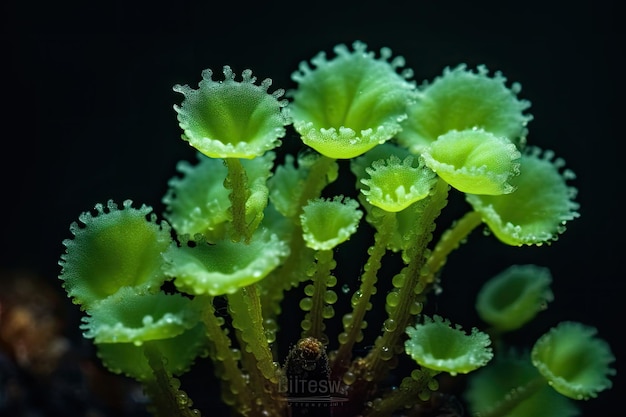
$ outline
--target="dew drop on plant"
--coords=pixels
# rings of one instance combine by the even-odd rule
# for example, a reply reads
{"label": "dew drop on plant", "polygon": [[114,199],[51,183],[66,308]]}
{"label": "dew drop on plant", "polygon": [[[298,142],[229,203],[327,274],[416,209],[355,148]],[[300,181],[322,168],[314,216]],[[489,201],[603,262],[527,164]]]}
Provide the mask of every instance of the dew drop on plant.
{"label": "dew drop on plant", "polygon": [[309,284],[305,286],[304,291],[305,295],[309,296],[309,297],[313,296],[315,289],[314,285],[310,284]]}
{"label": "dew drop on plant", "polygon": [[380,354],[381,359],[385,360],[386,361],[392,358],[393,356],[393,350],[391,349],[387,346],[383,346],[381,349]]}
{"label": "dew drop on plant", "polygon": [[383,324],[383,329],[386,331],[391,332],[395,331],[397,327],[397,322],[393,319],[389,318],[385,320]]}
{"label": "dew drop on plant", "polygon": [[343,376],[343,382],[347,385],[352,385],[356,380],[356,376],[353,372],[349,371],[347,371]]}
{"label": "dew drop on plant", "polygon": [[307,297],[306,297],[301,300],[299,305],[302,310],[305,311],[310,311],[313,303],[311,298]]}
{"label": "dew drop on plant", "polygon": [[396,307],[398,304],[399,300],[399,296],[398,292],[393,291],[389,293],[388,294],[386,298],[386,304],[392,307]]}
{"label": "dew drop on plant", "polygon": [[324,301],[329,304],[333,304],[337,301],[338,297],[335,291],[331,290],[327,290],[324,297]]}

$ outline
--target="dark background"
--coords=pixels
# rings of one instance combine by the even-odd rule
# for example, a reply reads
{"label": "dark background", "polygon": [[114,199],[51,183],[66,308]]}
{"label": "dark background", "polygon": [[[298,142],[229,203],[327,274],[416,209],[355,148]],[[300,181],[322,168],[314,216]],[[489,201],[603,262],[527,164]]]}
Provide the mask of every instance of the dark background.
{"label": "dark background", "polygon": [[[444,291],[431,307],[465,326],[474,325],[473,296],[482,281],[513,263],[534,263],[551,267],[556,299],[542,315],[544,320],[520,335],[518,342],[530,343],[559,320],[574,320],[598,327],[599,335],[609,341],[617,358],[618,373],[625,347],[621,338],[624,288],[623,243],[624,219],[617,203],[624,188],[623,130],[617,130],[617,118],[622,116],[623,35],[614,1],[551,2],[417,1],[407,2],[229,2],[172,2],[141,4],[134,2],[40,3],[8,1],[1,6],[2,117],[1,192],[2,249],[0,253],[0,271],[5,275],[24,270],[43,277],[56,288],[61,241],[69,236],[69,224],[99,201],[132,199],[161,211],[161,200],[178,159],[193,159],[194,151],[182,141],[172,106],[182,98],[171,90],[174,83],[196,86],[202,69],[211,68],[219,75],[222,65],[230,65],[237,74],[249,67],[259,79],[273,78],[273,88],[294,88],[290,76],[300,61],[309,59],[322,49],[331,55],[333,45],[362,40],[374,51],[385,45],[404,57],[418,79],[431,80],[447,66],[483,64],[522,84],[521,97],[532,101],[529,143],[555,151],[579,177],[570,184],[578,188],[581,218],[569,223],[567,232],[553,246],[537,248],[507,248],[477,232],[451,259],[445,270]],[[601,393],[598,399],[581,404],[585,415],[618,415],[623,387],[619,373],[612,390]],[[68,304],[68,334],[74,336],[78,320],[76,308]],[[358,265],[342,273],[357,276]]]}

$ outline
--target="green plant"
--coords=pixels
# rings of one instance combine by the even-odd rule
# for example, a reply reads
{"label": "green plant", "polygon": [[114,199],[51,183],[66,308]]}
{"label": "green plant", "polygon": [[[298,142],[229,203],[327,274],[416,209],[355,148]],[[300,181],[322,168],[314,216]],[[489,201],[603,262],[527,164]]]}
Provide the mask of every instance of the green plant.
{"label": "green plant", "polygon": [[[418,86],[403,59],[384,47],[377,56],[358,41],[351,48],[339,44],[332,59],[321,53],[294,72],[295,90],[270,92],[270,79],[258,83],[250,70],[243,71],[240,81],[228,65],[223,68],[223,80],[214,80],[211,70],[204,71],[198,87],[174,86],[184,99],[175,108],[184,139],[198,151],[196,164],[182,161],[163,199],[166,208],[161,221],[149,206],[133,207],[132,202],[98,204],[94,213],[84,212],[70,228],[74,238],[66,240],[60,277],[69,296],[84,312],[83,335],[93,340],[105,367],[141,382],[152,401],[149,409],[157,416],[199,415],[177,379],[201,357],[210,357],[222,387],[222,398],[236,416],[330,415],[347,417],[454,415],[453,403],[439,387],[442,375],[469,374],[465,400],[471,413],[482,416],[523,415],[548,400],[555,406],[540,415],[567,416],[578,413],[572,401],[590,398],[611,385],[613,355],[607,343],[595,336],[595,329],[577,323],[563,322],[538,340],[530,354],[511,350],[501,338],[532,320],[552,299],[550,271],[535,265],[517,265],[488,281],[477,297],[477,310],[487,327],[467,332],[440,316],[422,313],[431,293],[446,285],[442,270],[452,252],[481,224],[504,244],[514,246],[552,244],[565,230],[565,224],[578,216],[575,189],[567,183],[575,177],[553,153],[527,144],[528,101],[518,98],[520,86],[481,66],[472,71],[463,65],[446,69],[440,77]],[[334,274],[336,249],[347,242],[361,226],[373,231],[359,283],[337,334],[328,334],[326,324],[334,318],[340,280]],[[285,359],[276,357],[279,327],[285,297],[300,297],[301,320],[298,339]],[[452,192],[466,196],[467,212],[445,231],[435,234],[436,223]],[[367,315],[373,309],[384,309],[385,320],[370,350],[360,357],[354,347],[363,341]],[[343,177],[354,182],[355,195],[326,195],[327,186]],[[281,154],[280,147],[288,131],[304,143],[298,156]],[[390,253],[400,254],[403,264],[389,276],[383,276],[382,261]],[[383,306],[372,305],[381,279],[392,281]],[[385,382],[392,372],[400,381],[394,389]],[[393,369],[411,357],[412,369]]]}

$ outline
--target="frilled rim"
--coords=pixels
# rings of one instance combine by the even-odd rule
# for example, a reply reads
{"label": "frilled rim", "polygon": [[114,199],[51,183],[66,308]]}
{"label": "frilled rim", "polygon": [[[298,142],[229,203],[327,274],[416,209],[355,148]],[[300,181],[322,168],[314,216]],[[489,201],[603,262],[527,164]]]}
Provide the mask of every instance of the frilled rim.
{"label": "frilled rim", "polygon": [[509,194],[515,189],[509,182],[512,177],[519,174],[519,159],[521,155],[514,144],[505,137],[499,137],[482,129],[473,128],[461,131],[452,130],[441,136],[428,147],[422,154],[423,162],[434,171],[451,186],[462,192],[475,194],[494,195]]}
{"label": "frilled rim", "polygon": [[260,85],[255,84],[256,79],[250,70],[242,71],[242,81],[236,81],[234,71],[228,66],[223,67],[224,81],[216,81],[212,79],[213,72],[209,69],[202,71],[202,80],[195,90],[186,85],[176,85],[173,90],[184,95],[183,104],[174,106],[183,133],[182,138],[203,154],[215,158],[231,158],[252,159],[280,145],[280,140],[286,133],[285,126],[292,122],[288,115],[287,100],[281,100],[285,90],[279,89],[270,94],[268,90],[272,83],[269,78],[262,81]]}
{"label": "frilled rim", "polygon": [[[552,389],[547,383],[538,384],[537,378],[542,378],[531,362],[528,351],[519,351],[508,348],[499,351],[494,360],[484,367],[469,375],[466,388],[463,395],[468,405],[468,411],[473,415],[489,415],[491,411],[499,406],[514,394],[521,395],[524,399],[518,403],[506,413],[506,417],[527,417],[531,416],[570,417],[579,416],[580,412],[572,400],[561,395]],[[529,385],[533,385],[538,388],[528,390]]]}
{"label": "frilled rim", "polygon": [[320,198],[309,201],[304,207],[300,217],[303,231],[303,237],[307,246],[316,250],[330,250],[347,240],[356,232],[359,222],[362,217],[363,213],[359,208],[358,202],[350,198],[341,196],[337,196],[332,199],[328,199]]}
{"label": "frilled rim", "polygon": [[478,294],[476,304],[476,309],[482,320],[500,331],[511,331],[519,328],[531,320],[551,302],[554,298],[550,285],[552,281],[552,276],[549,268],[529,264],[527,265],[513,265],[493,277],[483,285]]}
{"label": "frilled rim", "polygon": [[424,316],[424,323],[406,329],[409,338],[405,343],[405,350],[418,364],[431,370],[447,372],[454,376],[459,373],[466,374],[487,364],[493,357],[489,336],[475,328],[467,335],[458,325],[453,327],[449,320],[435,314],[432,318]]}
{"label": "frilled rim", "polygon": [[388,212],[400,212],[412,204],[427,197],[436,181],[436,177],[433,171],[426,167],[414,162],[414,158],[410,155],[402,160],[393,155],[386,159],[374,161],[371,166],[364,169],[370,177],[361,179],[361,183],[368,187],[360,189],[369,203]]}
{"label": "frilled rim", "polygon": [[288,256],[290,250],[288,244],[266,229],[259,228],[252,237],[249,243],[231,241],[226,239],[210,244],[200,236],[196,236],[194,241],[183,239],[180,245],[172,245],[163,255],[165,261],[164,270],[166,274],[174,279],[174,283],[180,291],[195,295],[201,295],[206,294],[214,296],[234,293],[238,289],[252,284],[264,278]]}
{"label": "frilled rim", "polygon": [[490,231],[502,242],[513,246],[549,244],[556,240],[566,229],[567,222],[579,217],[578,209],[579,205],[574,199],[577,193],[576,188],[569,186],[567,181],[576,177],[573,172],[564,168],[565,162],[561,159],[555,159],[552,151],[543,151],[535,147],[527,147],[520,160],[520,174],[510,180],[516,190],[510,194],[497,196],[466,194],[466,199],[476,211],[480,213],[484,222],[488,225]]}
{"label": "frilled rim", "polygon": [[164,216],[178,234],[188,234],[192,236],[199,233],[205,235],[210,240],[224,235],[225,224],[229,219],[229,208],[231,204],[228,191],[223,184],[227,174],[227,169],[222,159],[218,158],[209,158],[198,152],[197,157],[197,163],[193,165],[187,161],[180,161],[177,165],[177,170],[183,177],[173,177],[168,182],[168,190],[162,201],[165,205],[166,210]]}
{"label": "frilled rim", "polygon": [[161,254],[172,242],[170,226],[165,222],[157,223],[157,219],[150,206],[143,205],[139,208],[133,208],[131,199],[124,201],[122,209],[110,199],[106,206],[100,203],[95,206],[95,215],[89,212],[82,213],[79,217],[80,225],[77,221],[71,224],[70,229],[75,238],[62,241],[66,249],[59,263],[62,268],[59,278],[63,281],[63,286],[74,303],[80,305],[83,310],[113,294],[123,287],[131,286],[142,291],[157,290],[166,278],[161,269],[162,261]]}
{"label": "frilled rim", "polygon": [[153,293],[138,293],[137,289],[130,287],[123,287],[114,294],[101,301],[89,310],[89,315],[84,317],[81,327],[84,331],[83,337],[93,339],[95,343],[133,343],[137,345],[150,340],[167,339],[178,335],[197,324],[200,319],[200,313],[190,299],[177,294]]}
{"label": "frilled rim", "polygon": [[399,56],[392,59],[391,49],[382,48],[378,59],[372,51],[367,51],[367,45],[359,41],[355,41],[352,52],[344,43],[333,48],[336,55],[333,59],[327,59],[326,54],[322,51],[310,61],[316,68],[313,68],[305,61],[301,62],[298,70],[292,74],[292,79],[298,83],[298,88],[287,93],[293,100],[290,106],[296,131],[302,136],[303,142],[325,156],[332,158],[345,159],[356,157],[391,138],[402,129],[401,122],[406,119],[406,108],[415,98],[415,83],[407,80],[414,74],[408,68],[398,72],[404,65],[404,58]]}
{"label": "frilled rim", "polygon": [[597,337],[597,329],[580,323],[567,321],[560,323],[537,340],[531,352],[532,363],[556,391],[570,398],[578,400],[584,400],[597,397],[598,393],[613,386],[609,376],[615,375],[616,371],[610,367],[615,358],[607,342]]}
{"label": "frilled rim", "polygon": [[419,89],[418,99],[408,110],[408,118],[402,130],[397,136],[398,141],[418,155],[440,136],[452,130],[464,130],[474,128],[481,128],[497,136],[506,137],[522,149],[527,133],[527,124],[532,120],[532,116],[524,113],[530,106],[530,101],[517,98],[522,88],[519,83],[513,83],[508,87],[506,78],[498,71],[490,75],[486,66],[480,65],[473,72],[465,63],[454,68],[446,67],[441,75],[435,78],[431,83],[425,82]]}

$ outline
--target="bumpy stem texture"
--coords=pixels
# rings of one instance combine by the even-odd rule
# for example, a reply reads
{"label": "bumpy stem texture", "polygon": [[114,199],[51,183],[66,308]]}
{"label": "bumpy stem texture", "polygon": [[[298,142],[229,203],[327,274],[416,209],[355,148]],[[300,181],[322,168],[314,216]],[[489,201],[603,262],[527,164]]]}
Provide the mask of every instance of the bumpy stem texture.
{"label": "bumpy stem texture", "polygon": [[206,329],[207,337],[210,342],[211,350],[210,355],[216,367],[216,374],[222,381],[223,386],[222,389],[224,400],[228,405],[235,405],[240,411],[241,415],[249,415],[250,405],[253,399],[250,391],[247,387],[247,383],[239,367],[239,363],[234,351],[231,348],[231,341],[222,326],[224,320],[215,315],[215,309],[213,303],[213,297],[207,297],[205,304],[204,302],[203,320]]}
{"label": "bumpy stem texture", "polygon": [[189,408],[194,404],[185,392],[179,389],[180,385],[180,381],[172,376],[164,367],[163,359],[159,351],[148,342],[144,344],[144,353],[153,372],[154,378],[143,382],[145,390],[152,402],[150,408],[155,417],[200,417],[199,411]]}
{"label": "bumpy stem texture", "polygon": [[233,240],[238,241],[244,238],[247,242],[250,238],[251,234],[246,221],[246,202],[251,194],[248,185],[247,174],[240,161],[235,158],[226,158],[225,163],[228,169],[228,173],[224,183],[225,188],[230,190],[229,198],[231,203],[230,211],[232,218],[232,223],[234,235],[232,236]]}
{"label": "bumpy stem texture", "polygon": [[394,213],[381,213],[384,217],[381,225],[375,234],[374,239],[374,245],[368,249],[369,258],[364,267],[364,271],[361,277],[361,284],[359,290],[353,295],[352,302],[353,308],[352,312],[348,317],[344,317],[344,332],[339,335],[339,348],[333,359],[332,371],[336,376],[344,372],[349,366],[349,361],[351,357],[354,344],[362,338],[362,327],[366,313],[371,307],[370,299],[376,290],[377,274],[382,265],[381,261],[387,250],[387,246],[392,236],[396,219]]}
{"label": "bumpy stem texture", "polygon": [[427,263],[427,270],[432,280],[435,275],[445,264],[450,253],[459,247],[465,241],[468,236],[476,227],[482,223],[481,214],[475,211],[470,211],[457,221],[447,230],[442,235],[430,256]]}
{"label": "bumpy stem texture", "polygon": [[332,280],[331,272],[335,266],[332,250],[323,250],[316,253],[317,262],[316,269],[313,279],[313,293],[311,298],[306,298],[301,301],[310,303],[310,311],[306,314],[305,321],[302,326],[304,330],[303,337],[312,337],[327,345],[328,338],[324,331],[324,318],[329,318],[329,311],[333,311],[331,305],[327,304],[326,297],[329,280]]}
{"label": "bumpy stem texture", "polygon": [[[232,323],[233,327],[241,332],[241,338],[245,344],[242,348],[247,350],[253,353],[257,361],[257,365],[258,369],[266,379],[275,383],[277,382],[277,368],[274,362],[264,329],[264,323],[262,315],[262,310],[256,285],[254,284],[243,288],[228,296],[229,310],[233,320]],[[255,370],[249,370],[251,373]]]}
{"label": "bumpy stem texture", "polygon": [[311,166],[297,203],[299,208],[293,218],[293,228],[291,232],[289,244],[290,254],[280,267],[262,281],[264,291],[262,295],[265,318],[275,318],[281,311],[280,304],[286,291],[297,286],[307,278],[305,271],[311,264],[314,252],[305,245],[300,222],[300,215],[302,207],[311,199],[319,197],[323,189],[329,182],[329,174],[336,163],[334,159],[329,158],[320,155]]}
{"label": "bumpy stem texture", "polygon": [[432,238],[435,222],[442,209],[447,204],[448,185],[440,179],[433,191],[432,195],[425,201],[425,205],[413,228],[415,235],[413,243],[406,251],[405,256],[409,261],[408,265],[400,271],[401,279],[397,280],[402,282],[387,296],[387,307],[390,315],[383,328],[383,334],[375,341],[375,345],[366,358],[367,368],[366,372],[372,380],[384,377],[390,361],[397,353],[400,339],[413,317],[421,312],[421,305],[416,302],[417,296],[421,294],[428,283],[429,275],[424,269],[427,259],[428,245]]}

